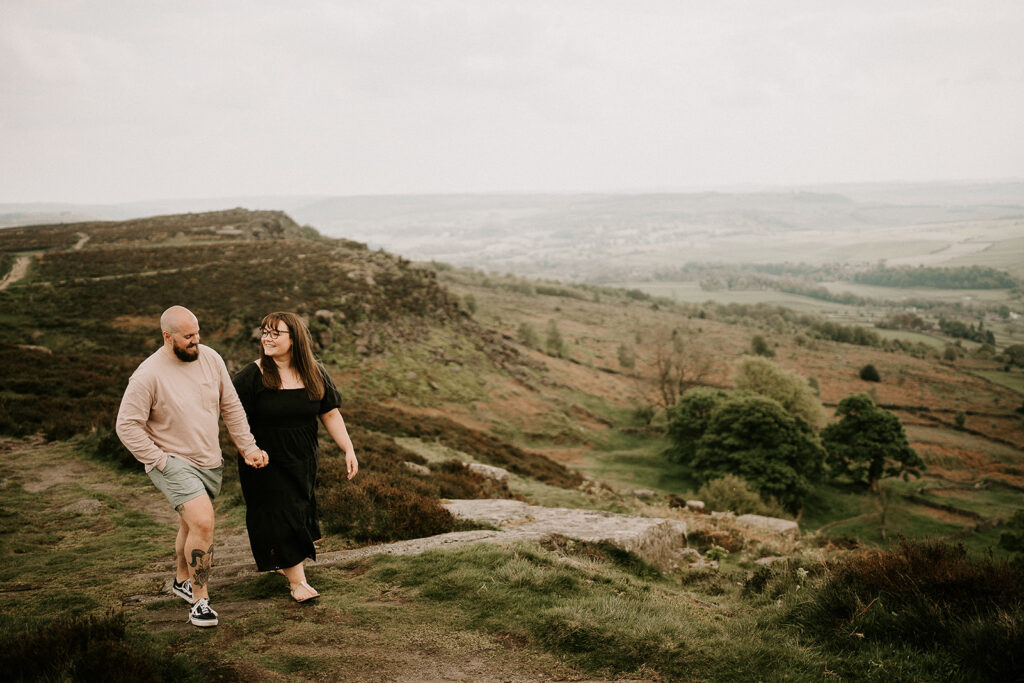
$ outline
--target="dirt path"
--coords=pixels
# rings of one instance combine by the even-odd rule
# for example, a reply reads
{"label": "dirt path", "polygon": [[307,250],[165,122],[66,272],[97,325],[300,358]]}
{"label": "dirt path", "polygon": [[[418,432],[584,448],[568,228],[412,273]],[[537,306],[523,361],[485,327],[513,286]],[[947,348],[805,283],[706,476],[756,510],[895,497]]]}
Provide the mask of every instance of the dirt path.
{"label": "dirt path", "polygon": [[[262,660],[293,656],[331,663],[343,681],[514,681],[525,683],[555,680],[609,680],[588,678],[555,656],[458,625],[425,617],[414,610],[407,615],[389,611],[410,602],[398,590],[384,586],[377,600],[346,602],[341,592],[310,605],[298,605],[288,599],[283,578],[280,592],[220,600],[216,606],[223,623],[212,635],[220,648],[240,637],[253,622],[270,617],[261,627],[269,641],[253,657],[231,663],[244,678],[255,680],[294,680],[321,678],[316,669],[297,669],[284,676]],[[101,501],[88,496],[90,492],[116,498],[135,511],[142,512],[166,528],[167,561],[160,571],[145,575],[125,574],[115,579],[117,585],[152,586],[152,591],[115,600],[110,607],[128,609],[138,621],[156,633],[175,633],[187,638],[197,631],[186,621],[184,604],[164,590],[173,570],[172,546],[178,519],[160,493],[141,475],[120,472],[82,457],[70,443],[49,443],[40,438],[14,439],[0,437],[0,494],[14,483],[42,500],[62,499],[65,504],[69,490],[80,489],[79,498],[62,508],[90,515],[102,507]],[[340,576],[359,576],[366,566],[345,567],[337,566],[377,554],[408,554],[478,542],[501,531],[473,531],[322,554],[313,568],[335,567]],[[244,587],[256,576],[244,530],[218,514],[213,591]],[[6,583],[0,590],[0,606],[5,595],[23,597],[26,592],[40,589],[36,585]],[[381,614],[378,627],[364,624],[367,614]],[[355,616],[339,605],[349,605],[357,611]],[[308,633],[308,641],[295,633]]]}
{"label": "dirt path", "polygon": [[18,257],[11,269],[0,281],[0,291],[7,289],[11,285],[24,278],[27,273],[32,257],[23,255]]}

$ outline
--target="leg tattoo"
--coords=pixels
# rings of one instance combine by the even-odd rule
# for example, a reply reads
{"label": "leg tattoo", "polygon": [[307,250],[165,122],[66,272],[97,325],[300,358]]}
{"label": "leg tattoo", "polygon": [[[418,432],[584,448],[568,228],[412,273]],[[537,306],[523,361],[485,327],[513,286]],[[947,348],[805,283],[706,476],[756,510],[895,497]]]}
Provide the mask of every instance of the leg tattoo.
{"label": "leg tattoo", "polygon": [[174,507],[175,511],[179,513],[179,516],[182,512],[184,507],[184,504],[180,504]]}
{"label": "leg tattoo", "polygon": [[194,587],[201,588],[207,584],[212,568],[214,546],[211,545],[208,551],[205,552],[199,549],[192,550],[192,558],[189,564],[193,571],[193,577],[192,582]]}

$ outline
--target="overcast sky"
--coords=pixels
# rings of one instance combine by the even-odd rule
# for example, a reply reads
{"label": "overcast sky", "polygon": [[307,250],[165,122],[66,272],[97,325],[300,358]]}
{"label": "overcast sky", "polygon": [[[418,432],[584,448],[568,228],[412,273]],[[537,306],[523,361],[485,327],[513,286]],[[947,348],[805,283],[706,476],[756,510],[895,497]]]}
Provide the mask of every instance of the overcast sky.
{"label": "overcast sky", "polygon": [[1024,178],[1024,3],[1019,0],[781,0],[763,1],[551,0],[262,1],[0,0],[0,201],[104,202],[239,195],[690,190],[750,184],[781,185],[866,181]]}

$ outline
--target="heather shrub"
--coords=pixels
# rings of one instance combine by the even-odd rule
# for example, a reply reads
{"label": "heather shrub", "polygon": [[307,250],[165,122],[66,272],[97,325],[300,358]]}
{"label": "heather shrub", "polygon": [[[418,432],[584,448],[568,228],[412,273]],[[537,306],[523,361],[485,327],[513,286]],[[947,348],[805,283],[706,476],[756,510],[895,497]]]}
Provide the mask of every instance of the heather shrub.
{"label": "heather shrub", "polygon": [[429,536],[455,530],[455,518],[441,506],[439,500],[410,489],[398,486],[376,472],[360,473],[360,479],[330,486],[321,497],[321,518],[328,531],[363,542],[384,542]]}
{"label": "heather shrub", "polygon": [[901,541],[895,549],[864,551],[841,562],[819,586],[801,593],[804,599],[791,608],[787,618],[808,636],[835,650],[846,651],[905,643],[916,649],[943,653],[962,669],[958,678],[966,674],[986,680],[1013,680],[1024,667],[1024,574],[1006,563],[991,560],[968,558],[963,546],[934,541]]}
{"label": "heather shrub", "polygon": [[[87,453],[100,460],[112,463],[124,469],[136,470],[142,467],[140,463],[122,443],[111,425],[99,425],[82,440],[83,448]],[[236,450],[232,444],[232,450]],[[225,451],[229,453],[233,451]]]}
{"label": "heather shrub", "polygon": [[510,498],[511,494],[506,482],[500,482],[472,471],[463,462],[456,460],[450,460],[442,463],[429,465],[432,471],[430,480],[438,486],[438,497],[452,499]]}
{"label": "heather shrub", "polygon": [[106,680],[163,681],[242,680],[233,670],[219,665],[213,657],[201,667],[195,667],[182,656],[173,656],[160,651],[147,639],[128,630],[128,617],[119,613],[102,616],[64,616],[48,622],[17,620],[7,616],[0,621],[0,668],[8,681],[94,681]]}
{"label": "heather shrub", "polygon": [[718,529],[710,528],[708,529],[697,529],[687,534],[687,545],[704,552],[713,547],[718,546],[729,552],[737,552],[743,549],[746,543],[746,538],[739,530],[732,528]]}
{"label": "heather shrub", "polygon": [[468,498],[511,497],[507,485],[479,475],[457,461],[434,464],[430,476],[416,475],[403,462],[427,463],[421,456],[403,447],[388,436],[368,431],[353,422],[349,430],[359,450],[360,473],[354,480],[347,480],[344,460],[332,444],[324,449],[318,480],[318,497],[321,519],[329,531],[362,542],[379,542],[422,537],[475,526],[470,523],[457,520],[440,505],[440,498]]}

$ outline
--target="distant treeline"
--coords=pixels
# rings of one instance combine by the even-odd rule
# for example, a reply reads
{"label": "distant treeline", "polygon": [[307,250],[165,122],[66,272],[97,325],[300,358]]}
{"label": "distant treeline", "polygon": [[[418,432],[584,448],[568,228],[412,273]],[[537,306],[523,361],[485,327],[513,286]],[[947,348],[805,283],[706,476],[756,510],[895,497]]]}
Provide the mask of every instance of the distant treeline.
{"label": "distant treeline", "polygon": [[1017,281],[1005,272],[982,266],[936,268],[932,267],[900,267],[890,268],[883,265],[872,270],[855,274],[854,281],[863,284],[898,288],[923,287],[946,289],[1011,289],[1017,286]]}
{"label": "distant treeline", "polygon": [[940,319],[938,324],[941,331],[951,337],[995,345],[996,341],[992,331],[984,329],[984,323],[980,321],[976,327],[974,324],[965,324],[963,321]]}

